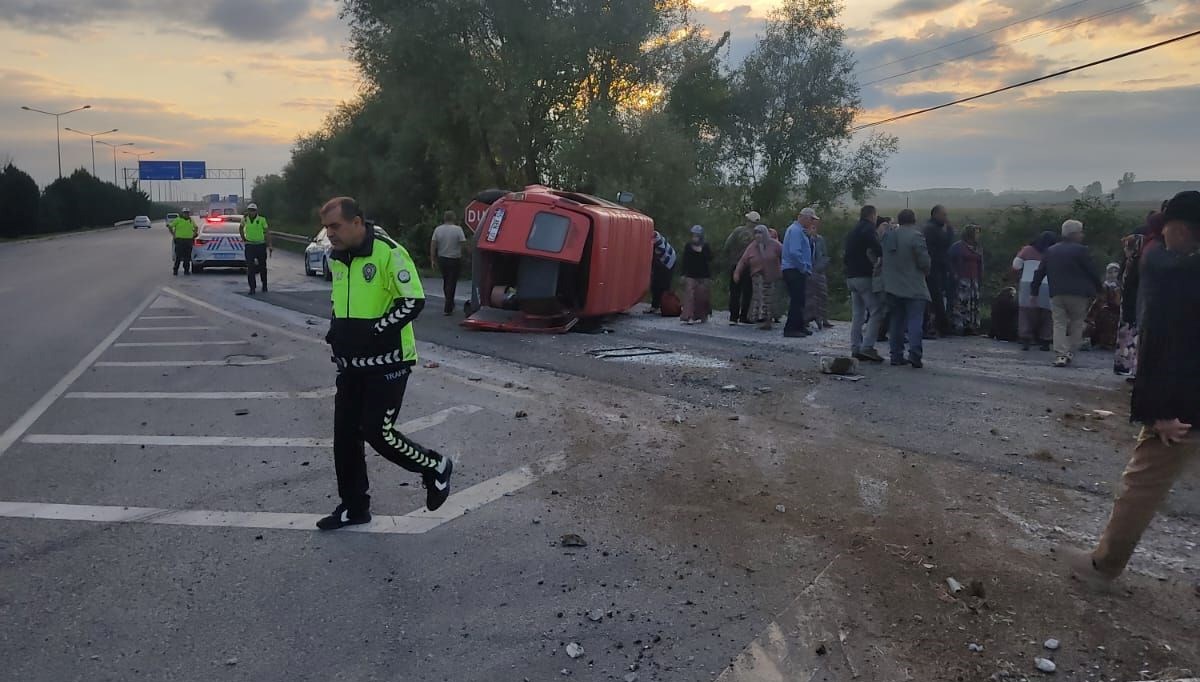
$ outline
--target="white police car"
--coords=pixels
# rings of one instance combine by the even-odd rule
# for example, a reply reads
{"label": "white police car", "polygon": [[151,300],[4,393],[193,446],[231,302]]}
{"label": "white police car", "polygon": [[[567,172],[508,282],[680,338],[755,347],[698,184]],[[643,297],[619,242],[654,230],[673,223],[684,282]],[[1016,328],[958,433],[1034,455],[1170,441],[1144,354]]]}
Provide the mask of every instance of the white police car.
{"label": "white police car", "polygon": [[[322,228],[305,249],[305,275],[310,276],[322,275],[326,281],[332,281],[332,274],[328,267],[329,255],[332,249],[331,244],[327,236],[326,229]],[[384,228],[367,220],[367,224],[372,226],[376,236],[393,245],[397,245]]]}
{"label": "white police car", "polygon": [[209,267],[246,268],[245,246],[240,234],[242,215],[223,215],[218,217],[208,217],[201,222],[194,243],[192,257],[192,264],[194,272],[200,272]]}

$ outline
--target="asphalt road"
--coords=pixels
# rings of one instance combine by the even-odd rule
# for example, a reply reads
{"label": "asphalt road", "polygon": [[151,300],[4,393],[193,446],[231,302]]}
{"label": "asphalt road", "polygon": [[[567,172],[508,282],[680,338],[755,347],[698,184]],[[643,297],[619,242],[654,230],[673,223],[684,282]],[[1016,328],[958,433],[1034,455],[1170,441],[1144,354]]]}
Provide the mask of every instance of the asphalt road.
{"label": "asphalt road", "polygon": [[[1130,592],[1097,605],[1060,581],[1050,551],[1094,536],[1133,433],[1120,417],[1125,389],[1096,353],[1070,374],[1053,374],[1039,357],[977,339],[931,345],[927,372],[866,367],[862,381],[844,382],[815,373],[816,358],[841,346],[833,334],[798,344],[741,327],[682,328],[674,321],[627,315],[596,335],[522,336],[466,333],[433,302],[416,326],[423,356],[400,418],[414,437],[456,457],[455,493],[443,512],[426,515],[417,478],[370,456],[375,522],[360,532],[317,533],[311,523],[336,503],[330,454],[332,369],[323,342],[328,284],[303,275],[299,256],[275,252],[270,295],[248,298],[240,271],[171,278],[165,232],[121,230],[0,247],[1,286],[34,298],[2,297],[23,333],[5,335],[4,369],[11,388],[0,399],[0,557],[0,680],[719,680],[723,682],[794,680],[1021,679],[1045,636],[1062,638],[1059,679],[1131,679],[1143,670],[1199,668],[1192,562],[1200,535],[1196,489],[1182,485],[1135,560]],[[987,585],[988,604],[938,594],[948,574]],[[628,359],[597,357],[633,345],[667,351]],[[567,534],[580,535],[587,547],[563,546]],[[985,657],[967,651],[967,642],[986,644]]]}

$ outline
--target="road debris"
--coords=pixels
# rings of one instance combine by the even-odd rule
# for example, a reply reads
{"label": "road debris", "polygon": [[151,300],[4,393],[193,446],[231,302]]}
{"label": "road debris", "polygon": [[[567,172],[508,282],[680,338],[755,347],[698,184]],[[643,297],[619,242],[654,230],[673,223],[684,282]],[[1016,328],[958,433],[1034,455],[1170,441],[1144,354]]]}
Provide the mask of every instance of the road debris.
{"label": "road debris", "polygon": [[737,392],[740,390],[738,386],[734,384],[729,384],[721,387],[721,391],[728,393]]}
{"label": "road debris", "polygon": [[786,513],[786,506],[782,504],[778,504],[775,506],[775,510],[780,513]]}
{"label": "road debris", "polygon": [[978,653],[984,651],[984,646],[972,642],[968,644],[968,650],[974,652]]}
{"label": "road debris", "polygon": [[515,418],[519,419],[523,419],[528,417],[528,413],[522,410],[523,411],[517,411],[515,414]]}
{"label": "road debris", "polygon": [[964,587],[959,581],[952,577],[947,577],[946,582],[951,593],[952,594],[957,594],[963,591]]}
{"label": "road debris", "polygon": [[245,416],[249,414],[249,409],[241,408],[234,411],[235,416]]}
{"label": "road debris", "polygon": [[588,547],[588,543],[578,534],[566,534],[561,537],[560,542],[561,546],[565,547],[578,548]]}
{"label": "road debris", "polygon": [[1049,638],[1044,643],[1044,648],[1048,650],[1053,651],[1058,650],[1060,646],[1059,640],[1053,638]]}
{"label": "road debris", "polygon": [[575,642],[571,642],[566,646],[565,650],[568,656],[573,659],[577,659],[583,656],[585,652],[584,648],[579,644]]}
{"label": "road debris", "polygon": [[1055,672],[1057,667],[1053,661],[1045,658],[1037,657],[1034,662],[1037,668],[1040,671],[1047,674]]}
{"label": "road debris", "polygon": [[858,361],[852,358],[842,357],[832,357],[826,356],[820,358],[819,364],[821,372],[825,374],[840,375],[845,376],[858,374]]}
{"label": "road debris", "polygon": [[599,622],[603,619],[604,615],[604,611],[598,608],[593,610],[589,612],[587,616],[590,621],[595,622]]}
{"label": "road debris", "polygon": [[435,369],[440,367],[440,363],[433,361],[429,361],[424,363],[423,367],[429,369]]}

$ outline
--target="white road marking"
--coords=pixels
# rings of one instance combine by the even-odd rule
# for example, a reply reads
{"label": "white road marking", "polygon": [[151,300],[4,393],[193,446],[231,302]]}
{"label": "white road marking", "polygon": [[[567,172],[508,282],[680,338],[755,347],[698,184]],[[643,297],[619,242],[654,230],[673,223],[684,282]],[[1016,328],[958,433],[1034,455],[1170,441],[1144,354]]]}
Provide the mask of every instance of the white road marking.
{"label": "white road marking", "polygon": [[[277,447],[304,448],[332,448],[333,439],[312,438],[262,437],[206,436],[172,436],[125,434],[32,434],[24,438],[25,443],[48,445],[137,445],[179,447]],[[403,433],[413,433],[440,425],[456,415],[469,415],[481,411],[480,407],[472,405],[459,405],[400,424],[397,428]]]}
{"label": "white road marking", "polygon": [[194,305],[204,308],[240,322],[272,332],[281,334],[297,340],[323,345],[327,345],[323,339],[294,332],[275,325],[269,324],[225,310],[205,301],[187,295],[167,287],[165,291]]}
{"label": "white road marking", "polygon": [[0,435],[0,457],[4,454],[63,393],[113,344],[142,313],[145,309],[153,304],[159,295],[156,291],[142,303],[127,317],[123,320],[90,352],[71,370],[19,418]]}
{"label": "white road marking", "polygon": [[126,434],[30,434],[23,441],[32,444],[69,445],[138,445],[176,447],[202,446],[207,447],[277,447],[300,448],[330,448],[333,443],[333,439],[274,437],[185,436],[169,436]]}
{"label": "white road marking", "polygon": [[[322,515],[316,514],[190,510],[174,510],[140,507],[76,505],[29,502],[0,502],[0,517],[46,520],[64,520],[109,523],[134,523],[204,527],[227,527],[278,530],[302,530],[316,532],[315,523]],[[452,495],[438,512],[429,512],[421,509],[402,516],[374,516],[369,524],[344,528],[341,532],[352,532],[382,534],[418,534],[425,533],[498,499],[526,487],[543,475],[560,470],[565,466],[565,456],[560,454],[531,465],[523,466]]]}
{"label": "white road marking", "polygon": [[144,316],[139,318],[139,320],[175,320],[194,319],[198,319],[198,317],[194,315],[160,315],[158,316]]}
{"label": "white road marking", "polygon": [[331,387],[309,391],[284,392],[276,391],[248,392],[85,392],[69,392],[63,397],[67,399],[93,399],[162,400],[166,399],[189,400],[241,400],[264,399],[282,400],[289,399],[322,399],[332,397],[336,394],[336,388]]}
{"label": "white road marking", "polygon": [[128,331],[195,331],[210,330],[214,328],[210,326],[151,326],[149,327],[130,327]]}
{"label": "white road marking", "polygon": [[243,345],[251,342],[247,341],[178,341],[176,342],[133,342],[115,343],[112,347],[117,348],[124,347],[128,348],[137,347],[179,347],[202,346],[210,345],[221,346]]}
{"label": "white road marking", "polygon": [[150,309],[176,308],[181,307],[178,301],[172,298],[165,296],[161,296],[150,305]]}
{"label": "white road marking", "polygon": [[110,361],[96,362],[94,366],[99,367],[184,367],[207,366],[229,366],[233,367],[270,365],[279,364],[292,360],[295,356],[285,355],[277,357],[255,360],[240,360],[236,361],[224,360],[208,360],[152,361]]}

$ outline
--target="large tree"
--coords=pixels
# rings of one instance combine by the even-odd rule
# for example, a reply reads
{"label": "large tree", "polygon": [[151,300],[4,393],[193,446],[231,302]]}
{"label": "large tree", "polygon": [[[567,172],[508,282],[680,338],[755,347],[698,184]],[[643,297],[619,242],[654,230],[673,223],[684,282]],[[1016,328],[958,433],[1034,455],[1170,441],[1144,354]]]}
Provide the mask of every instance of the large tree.
{"label": "large tree", "polygon": [[828,205],[847,192],[859,201],[881,181],[887,159],[896,149],[896,138],[881,134],[870,135],[854,149],[852,126],[863,110],[857,83],[853,76],[854,59],[845,45],[845,32],[839,21],[840,0],[784,0],[771,13],[759,44],[734,74],[736,129],[731,146],[731,168],[750,188],[750,197],[755,207],[764,212],[772,212],[790,198]]}

